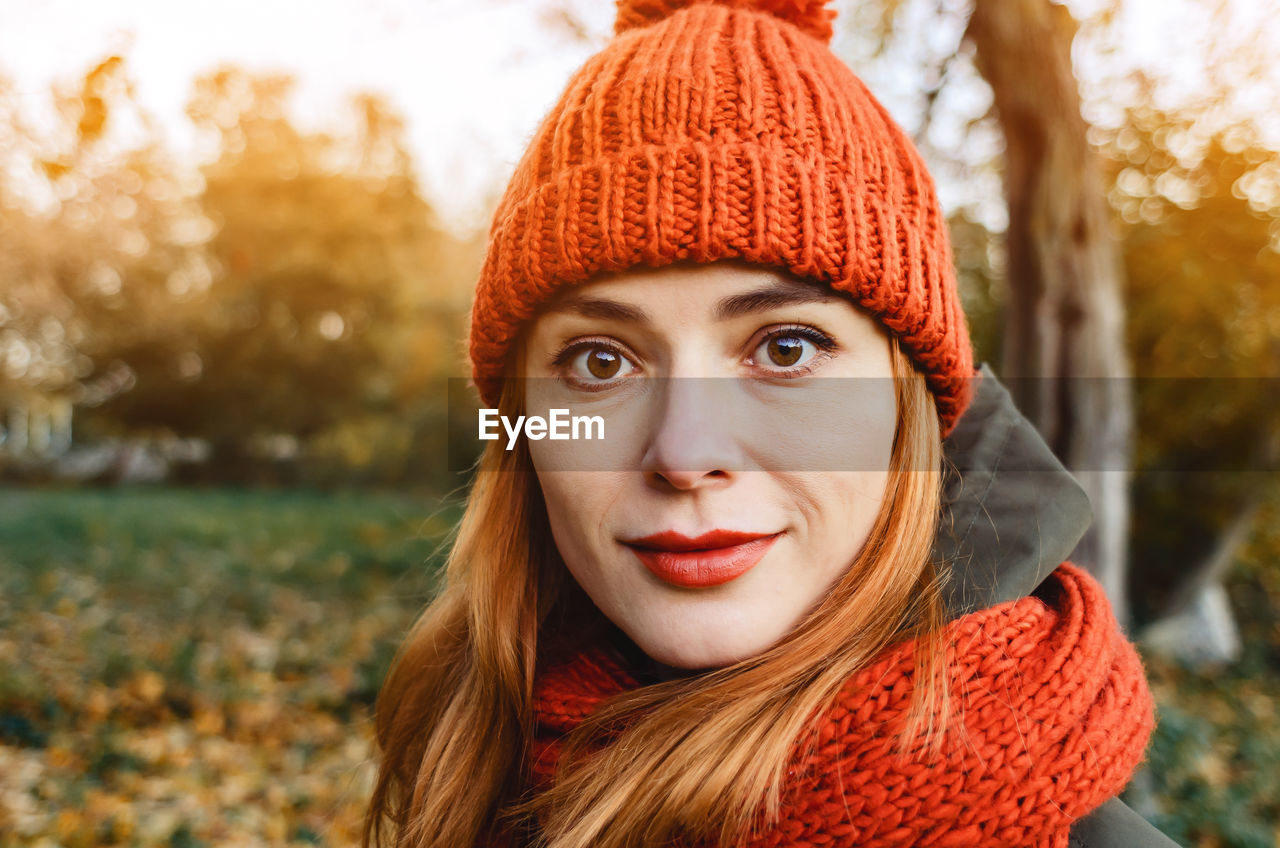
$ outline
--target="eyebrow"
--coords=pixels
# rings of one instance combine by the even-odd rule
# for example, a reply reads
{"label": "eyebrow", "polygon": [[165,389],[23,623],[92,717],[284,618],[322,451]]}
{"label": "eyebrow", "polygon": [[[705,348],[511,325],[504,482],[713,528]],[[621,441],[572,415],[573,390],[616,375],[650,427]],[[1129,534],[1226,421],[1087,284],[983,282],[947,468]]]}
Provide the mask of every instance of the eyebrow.
{"label": "eyebrow", "polygon": [[[840,296],[831,289],[803,284],[789,284],[777,283],[750,291],[725,297],[718,302],[714,313],[716,320],[721,321],[792,305],[839,300]],[[605,298],[585,296],[579,293],[571,293],[553,307],[552,311],[570,312],[588,318],[645,324],[652,324],[649,314],[638,307]]]}

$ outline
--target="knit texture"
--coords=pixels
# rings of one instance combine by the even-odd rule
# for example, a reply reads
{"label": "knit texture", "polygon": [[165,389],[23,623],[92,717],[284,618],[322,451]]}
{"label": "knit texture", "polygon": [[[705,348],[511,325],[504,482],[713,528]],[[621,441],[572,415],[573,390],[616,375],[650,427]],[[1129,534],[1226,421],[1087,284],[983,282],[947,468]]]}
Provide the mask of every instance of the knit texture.
{"label": "knit texture", "polygon": [[766,266],[846,292],[899,339],[931,386],[945,437],[970,401],[974,356],[956,284],[949,237],[932,179],[911,140],[861,82],[828,49],[833,13],[815,0],[686,0],[621,0],[613,40],[581,68],[535,132],[495,212],[473,303],[468,343],[474,379],[486,404],[496,407],[509,351],[525,322],[561,288],[637,265],[657,267],[684,260],[703,263],[731,257]]}
{"label": "knit texture", "polygon": [[[1082,569],[1064,562],[1032,595],[957,618],[948,625],[951,696],[957,717],[949,729],[945,753],[925,764],[897,760],[892,749],[909,705],[913,666],[911,641],[893,646],[844,686],[835,706],[821,718],[819,743],[813,755],[794,764],[778,826],[742,844],[742,848],[793,846],[1047,846],[1067,848],[1069,825],[1120,792],[1140,763],[1154,724],[1154,706],[1137,651],[1121,632],[1100,584]],[[597,643],[553,662],[535,683],[534,785],[546,787],[552,780],[563,737],[609,697],[640,685],[615,652]]]}

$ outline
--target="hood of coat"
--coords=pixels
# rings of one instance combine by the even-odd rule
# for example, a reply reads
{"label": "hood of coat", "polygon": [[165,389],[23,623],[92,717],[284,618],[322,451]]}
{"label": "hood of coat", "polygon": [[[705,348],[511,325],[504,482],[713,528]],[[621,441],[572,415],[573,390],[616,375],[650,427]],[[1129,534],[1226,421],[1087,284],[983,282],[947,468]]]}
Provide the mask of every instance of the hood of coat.
{"label": "hood of coat", "polygon": [[933,547],[934,557],[954,564],[945,599],[952,618],[1030,594],[1060,564],[1068,558],[1094,518],[1087,494],[1073,475],[1059,462],[1030,420],[1017,409],[1010,394],[985,362],[975,372],[976,385],[971,404],[945,441],[943,505]]}

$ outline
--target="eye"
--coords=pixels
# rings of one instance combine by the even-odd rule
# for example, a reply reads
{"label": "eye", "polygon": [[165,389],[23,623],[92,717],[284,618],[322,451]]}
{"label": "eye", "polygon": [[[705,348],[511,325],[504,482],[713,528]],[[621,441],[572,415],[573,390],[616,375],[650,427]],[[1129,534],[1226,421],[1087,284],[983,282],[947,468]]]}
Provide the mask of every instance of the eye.
{"label": "eye", "polygon": [[553,365],[573,381],[586,384],[598,384],[626,376],[636,369],[634,365],[617,347],[597,341],[572,343],[564,348],[554,357]]}
{"label": "eye", "polygon": [[814,348],[813,344],[807,340],[796,336],[775,336],[765,342],[764,346],[768,360],[773,364],[785,367],[793,366],[800,362],[802,358],[807,358],[805,348]]}
{"label": "eye", "polygon": [[790,374],[796,373],[803,374],[810,372],[819,362],[828,357],[836,345],[835,341],[825,334],[811,327],[795,326],[777,329],[769,333],[753,351],[752,362]]}

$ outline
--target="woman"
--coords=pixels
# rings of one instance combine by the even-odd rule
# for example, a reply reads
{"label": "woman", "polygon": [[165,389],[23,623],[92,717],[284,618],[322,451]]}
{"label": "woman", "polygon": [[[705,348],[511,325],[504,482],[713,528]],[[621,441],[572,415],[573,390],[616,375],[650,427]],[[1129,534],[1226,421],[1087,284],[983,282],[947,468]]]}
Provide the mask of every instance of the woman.
{"label": "woman", "polygon": [[[534,432],[487,445],[438,595],[409,634],[379,695],[377,729],[383,760],[365,837],[410,846],[1048,845],[1169,844],[1113,798],[1139,765],[1154,719],[1141,665],[1092,577],[1063,560],[1088,524],[1087,504],[986,368],[976,372],[934,186],[910,140],[827,47],[832,14],[819,2],[622,0],[613,42],[585,64],[536,133],[497,211],[472,313],[470,356],[480,395],[510,423],[564,409],[601,423],[602,438],[554,440]],[[956,460],[944,492],[944,437]]]}

